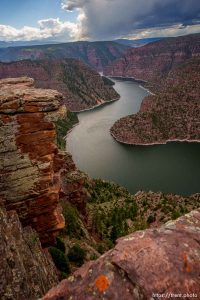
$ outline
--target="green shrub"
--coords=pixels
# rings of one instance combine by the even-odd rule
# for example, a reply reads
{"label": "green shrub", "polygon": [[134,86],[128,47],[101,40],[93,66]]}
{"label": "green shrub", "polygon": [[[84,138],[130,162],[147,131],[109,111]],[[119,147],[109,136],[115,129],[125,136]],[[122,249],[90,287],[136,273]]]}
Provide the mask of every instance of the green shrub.
{"label": "green shrub", "polygon": [[65,253],[66,248],[65,247],[64,241],[59,237],[56,238],[56,243],[55,247],[64,253]]}
{"label": "green shrub", "polygon": [[156,219],[155,216],[149,215],[148,219],[147,220],[148,225],[149,224],[155,222]]}
{"label": "green shrub", "polygon": [[65,148],[65,144],[66,142],[64,138],[67,134],[68,131],[77,123],[78,123],[78,118],[76,114],[72,112],[68,111],[66,116],[65,117],[65,118],[57,120],[55,123],[57,136],[56,137],[56,142],[60,149],[64,150]]}
{"label": "green shrub", "polygon": [[79,220],[79,217],[77,209],[68,203],[63,202],[62,204],[63,212],[63,217],[64,215],[66,225],[64,230],[63,232],[71,237],[80,238],[83,234]]}
{"label": "green shrub", "polygon": [[106,244],[102,243],[100,243],[97,247],[97,251],[101,254],[105,253],[108,249]]}
{"label": "green shrub", "polygon": [[68,274],[64,272],[61,272],[60,276],[60,280],[66,279]]}
{"label": "green shrub", "polygon": [[74,245],[69,251],[68,255],[69,261],[75,262],[78,266],[82,265],[86,256],[86,251],[83,249],[78,245]]}
{"label": "green shrub", "polygon": [[49,251],[56,266],[61,272],[68,273],[70,272],[69,260],[68,259],[62,251],[61,251],[55,247],[51,247],[50,246]]}
{"label": "green shrub", "polygon": [[174,212],[173,210],[171,216],[173,220],[174,220],[180,217],[181,215],[179,211],[174,210]]}

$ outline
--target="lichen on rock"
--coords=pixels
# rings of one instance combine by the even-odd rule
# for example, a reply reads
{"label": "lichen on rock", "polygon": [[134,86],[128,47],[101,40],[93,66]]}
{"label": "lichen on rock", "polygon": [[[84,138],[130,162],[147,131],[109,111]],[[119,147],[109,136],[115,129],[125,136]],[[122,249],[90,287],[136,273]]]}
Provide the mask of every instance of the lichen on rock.
{"label": "lichen on rock", "polygon": [[43,245],[51,243],[54,239],[55,233],[64,227],[64,220],[59,207],[59,195],[61,186],[60,177],[64,155],[59,151],[55,142],[56,133],[54,121],[63,116],[66,112],[66,108],[61,103],[62,99],[62,95],[56,91],[39,89],[34,88],[32,79],[24,77],[22,78],[0,80],[0,181],[0,195],[7,210],[16,210],[23,225],[31,225],[38,233]]}

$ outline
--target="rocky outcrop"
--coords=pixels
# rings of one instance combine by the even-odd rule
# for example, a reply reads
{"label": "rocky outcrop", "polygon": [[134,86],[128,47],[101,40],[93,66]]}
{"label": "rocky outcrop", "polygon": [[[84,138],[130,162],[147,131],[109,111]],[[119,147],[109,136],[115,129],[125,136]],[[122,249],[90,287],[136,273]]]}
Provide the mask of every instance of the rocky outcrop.
{"label": "rocky outcrop", "polygon": [[109,80],[106,81],[96,72],[79,60],[71,59],[64,60],[56,60],[24,61],[8,63],[0,63],[0,78],[14,77],[27,76],[33,78],[35,81],[35,86],[41,88],[49,88],[57,90],[63,94],[63,101],[71,111],[79,111],[92,108],[105,103],[108,101],[119,99],[119,96],[112,86],[109,84]]}
{"label": "rocky outcrop", "polygon": [[37,235],[35,231],[30,227],[22,228],[17,214],[14,211],[6,212],[4,208],[0,208],[0,284],[0,299],[3,300],[13,299],[20,300],[28,300],[26,299],[36,300],[45,294],[50,288],[58,283],[57,272],[55,267],[47,250],[43,250]]}
{"label": "rocky outcrop", "polygon": [[59,152],[55,142],[56,130],[53,122],[65,114],[66,108],[60,104],[62,97],[58,91],[37,89],[33,87],[33,80],[28,78],[19,78],[17,79],[6,79],[0,81],[0,185],[0,195],[7,211],[16,210],[18,214],[23,226],[31,225],[38,233],[42,244],[45,245],[54,241],[55,235],[64,225],[64,220],[59,207],[59,195],[61,186],[60,179],[60,174],[63,162],[63,154]]}
{"label": "rocky outcrop", "polygon": [[136,114],[125,117],[116,122],[111,129],[112,136],[122,143],[141,145],[164,144],[173,141],[200,142],[200,122],[199,124],[200,108],[199,100],[200,90],[199,84],[200,76],[199,72],[200,64],[200,60],[195,59],[177,67],[170,71],[166,79],[160,81],[158,85],[154,85],[154,89],[156,92],[156,96],[149,96],[144,99],[140,111]]}
{"label": "rocky outcrop", "polygon": [[114,62],[109,66],[105,67],[104,72],[105,75],[114,76],[131,77],[142,80],[149,81],[156,81],[161,78],[167,75],[173,67],[179,65],[189,59],[194,58],[200,57],[200,34],[198,34],[185,36],[165,39],[157,42],[151,43],[142,47],[129,49],[125,54],[125,55]]}
{"label": "rocky outcrop", "polygon": [[61,189],[62,197],[65,202],[68,202],[78,209],[78,211],[85,219],[87,215],[87,211],[86,207],[88,198],[88,193],[85,187],[85,182],[87,182],[88,178],[88,176],[84,173],[77,169],[77,168],[73,161],[72,157],[69,153],[65,153],[65,161],[63,167],[63,171],[61,177]]}
{"label": "rocky outcrop", "polygon": [[191,299],[198,299],[200,294],[200,280],[199,276],[200,264],[200,210],[196,210],[174,221],[169,222],[165,225],[157,229],[152,229],[136,232],[128,236],[119,239],[114,249],[108,252],[94,262],[90,262],[84,265],[70,277],[66,280],[62,281],[57,287],[51,290],[42,298],[43,300],[70,299],[128,299],[132,300],[137,299],[157,299],[157,297],[174,297],[173,294],[180,295],[176,297]]}
{"label": "rocky outcrop", "polygon": [[35,60],[42,59],[57,59],[74,58],[82,61],[98,71],[102,71],[103,67],[109,64],[116,59],[122,56],[129,47],[124,45],[119,44],[111,41],[103,41],[101,42],[76,42],[59,44],[45,45],[32,46],[20,47],[11,47],[0,49],[0,61],[5,62],[15,61],[27,59]]}

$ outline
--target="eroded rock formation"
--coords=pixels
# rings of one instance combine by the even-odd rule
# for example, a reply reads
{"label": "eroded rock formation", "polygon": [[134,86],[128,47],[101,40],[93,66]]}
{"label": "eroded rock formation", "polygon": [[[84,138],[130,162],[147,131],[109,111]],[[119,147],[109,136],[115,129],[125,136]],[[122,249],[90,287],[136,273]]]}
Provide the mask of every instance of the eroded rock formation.
{"label": "eroded rock formation", "polygon": [[16,61],[24,59],[38,60],[39,59],[56,59],[75,58],[81,60],[92,67],[98,70],[98,71],[102,71],[103,67],[109,64],[113,61],[121,56],[129,47],[110,41],[90,42],[84,41],[79,42],[75,42],[58,44],[21,47],[9,47],[0,49],[0,61],[8,62],[12,61]]}
{"label": "eroded rock formation", "polygon": [[112,76],[133,77],[137,79],[148,81],[152,81],[157,80],[168,74],[169,71],[174,67],[192,58],[200,57],[200,34],[194,34],[192,35],[170,38],[165,39],[157,42],[151,43],[142,47],[129,49],[124,55],[124,56],[118,59],[104,69],[104,74],[107,75]]}
{"label": "eroded rock formation", "polygon": [[41,241],[44,245],[50,243],[54,240],[55,235],[64,225],[64,220],[59,207],[60,179],[60,172],[63,162],[63,154],[59,152],[55,142],[56,131],[53,121],[65,115],[66,108],[59,103],[62,99],[62,95],[56,91],[36,89],[33,86],[33,80],[28,78],[20,78],[16,79],[6,79],[0,81],[0,194],[7,211],[16,210],[23,225],[24,226],[31,225],[38,233]]}
{"label": "eroded rock formation", "polygon": [[88,109],[104,103],[108,101],[119,99],[119,96],[110,83],[109,80],[105,81],[103,79],[97,72],[86,65],[81,60],[69,59],[63,60],[47,60],[33,61],[27,60],[18,62],[6,63],[0,63],[0,78],[15,77],[27,76],[33,78],[35,81],[35,86],[41,88],[48,88],[57,90],[63,94],[63,101],[71,111],[78,111]]}
{"label": "eroded rock formation", "polygon": [[17,213],[13,211],[8,212],[4,209],[0,207],[0,286],[0,300],[8,300],[12,299],[21,300],[33,299],[36,300],[42,296],[53,286],[58,283],[57,271],[47,250],[43,250],[37,235],[35,231],[30,227],[22,228]]}
{"label": "eroded rock formation", "polygon": [[194,34],[192,35],[169,38],[134,49],[129,49],[122,59],[117,60],[111,65],[105,68],[105,75],[129,77],[149,82],[145,85],[157,96],[150,96],[144,99],[140,111],[136,114],[125,117],[115,123],[111,130],[111,135],[120,142],[130,144],[141,145],[164,144],[171,141],[195,141],[199,142],[200,137],[199,114],[200,116],[199,94],[200,38],[200,34]]}
{"label": "eroded rock formation", "polygon": [[157,299],[159,293],[163,298],[173,294],[180,295],[179,298],[192,299],[198,299],[200,295],[200,279],[199,275],[200,265],[200,210],[198,209],[174,221],[169,222],[163,226],[157,229],[151,229],[136,232],[128,236],[119,239],[114,249],[108,252],[95,261],[84,265],[70,277],[66,280],[62,281],[57,287],[51,290],[42,298],[43,300],[74,299],[108,299],[112,300],[124,299],[128,300],[141,299]]}
{"label": "eroded rock formation", "polygon": [[141,145],[162,144],[172,141],[177,141],[200,142],[200,125],[199,121],[200,113],[200,106],[199,101],[200,89],[199,84],[200,76],[199,72],[200,66],[200,60],[195,59],[173,69],[169,73],[166,79],[160,81],[154,88],[156,95],[154,96],[149,96],[144,99],[140,111],[136,114],[125,117],[116,122],[111,129],[112,136],[122,143]]}

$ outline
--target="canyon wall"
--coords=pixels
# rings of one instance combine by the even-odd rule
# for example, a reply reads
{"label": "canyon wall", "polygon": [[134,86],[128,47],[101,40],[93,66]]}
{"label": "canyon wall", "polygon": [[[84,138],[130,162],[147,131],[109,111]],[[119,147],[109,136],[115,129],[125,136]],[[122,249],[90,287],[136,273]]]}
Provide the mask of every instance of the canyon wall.
{"label": "canyon wall", "polygon": [[195,34],[193,35],[183,36],[181,37],[169,38],[146,45],[138,48],[128,49],[126,53],[122,57],[118,59],[108,66],[105,67],[104,72],[105,75],[113,76],[132,77],[142,80],[149,81],[153,81],[163,77],[174,67],[192,58],[196,58],[200,57],[200,34]]}
{"label": "canyon wall", "polygon": [[143,100],[140,111],[136,114],[125,117],[118,121],[112,126],[111,131],[112,136],[120,142],[130,144],[141,145],[164,144],[171,141],[182,141],[199,142],[200,138],[199,115],[200,115],[199,94],[200,41],[200,34],[196,34],[181,37],[169,38],[134,49],[129,50],[124,57],[118,60],[106,68],[104,74],[114,76],[130,77],[148,82],[144,85],[157,95],[149,96]]}
{"label": "canyon wall", "polygon": [[140,111],[136,114],[125,117],[119,120],[112,126],[111,131],[112,136],[121,142],[130,144],[139,145],[164,144],[171,141],[200,142],[200,123],[199,125],[200,107],[199,101],[200,89],[199,85],[200,75],[199,71],[200,67],[200,60],[195,59],[176,67],[171,70],[166,78],[159,81],[159,85],[154,88],[156,95],[152,95],[145,98],[142,103]]}
{"label": "canyon wall", "polygon": [[28,78],[20,78],[16,79],[6,79],[0,81],[0,196],[7,211],[15,210],[18,214],[23,226],[31,225],[37,232],[43,245],[54,242],[55,235],[64,225],[64,220],[59,205],[59,195],[61,187],[60,175],[64,158],[63,154],[59,152],[55,142],[56,133],[53,121],[64,116],[66,112],[65,106],[61,105],[62,97],[57,91],[37,89],[33,87],[33,80]]}
{"label": "canyon wall", "polygon": [[109,80],[107,82],[96,72],[79,60],[71,59],[67,59],[63,60],[48,60],[32,61],[28,60],[8,63],[0,63],[0,78],[16,77],[27,76],[33,78],[35,81],[35,86],[41,88],[46,88],[55,89],[63,94],[63,101],[71,111],[79,111],[91,108],[104,103],[107,101],[119,99],[119,96],[110,83]]}
{"label": "canyon wall", "polygon": [[82,61],[98,71],[102,71],[104,66],[108,65],[116,59],[122,56],[129,47],[111,41],[93,42],[84,42],[75,42],[59,44],[45,45],[32,46],[16,47],[12,47],[4,48],[0,49],[0,61],[5,62],[15,61],[27,59],[35,60],[48,59],[52,60],[57,59],[74,58]]}
{"label": "canyon wall", "polygon": [[4,208],[0,207],[0,300],[7,300],[13,299],[20,300],[25,300],[29,299],[33,300],[37,300],[45,294],[50,288],[58,283],[57,271],[47,250],[42,249],[41,245],[36,232],[30,227],[22,227],[17,214],[15,211],[6,212]]}

